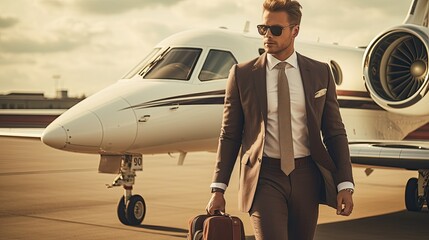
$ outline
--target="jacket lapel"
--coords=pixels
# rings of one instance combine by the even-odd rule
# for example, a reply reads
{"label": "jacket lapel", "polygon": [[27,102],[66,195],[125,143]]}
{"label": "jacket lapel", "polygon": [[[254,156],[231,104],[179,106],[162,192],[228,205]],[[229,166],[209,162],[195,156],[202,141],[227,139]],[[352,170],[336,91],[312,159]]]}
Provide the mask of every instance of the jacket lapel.
{"label": "jacket lapel", "polygon": [[301,76],[302,81],[304,90],[305,98],[306,102],[307,114],[311,112],[314,113],[313,104],[313,97],[312,93],[314,92],[313,87],[312,81],[311,72],[306,61],[303,57],[303,56],[298,53],[297,54],[297,58]]}
{"label": "jacket lapel", "polygon": [[[312,74],[306,60],[303,56],[298,53],[297,54],[297,58],[301,75],[304,91],[306,108],[307,118],[307,124],[309,127],[309,131],[311,127],[312,126],[316,126],[316,122],[315,118],[316,116],[314,106],[314,86]],[[311,132],[310,132],[310,134],[315,134]]]}
{"label": "jacket lapel", "polygon": [[266,53],[263,53],[258,59],[255,63],[252,70],[252,77],[256,93],[257,93],[257,99],[264,119],[265,125],[267,121],[267,97],[266,76]]}
{"label": "jacket lapel", "polygon": [[309,134],[310,146],[310,150],[312,155],[318,154],[315,151],[318,144],[315,142],[320,136],[320,129],[318,129],[317,124],[315,109],[314,100],[314,84],[313,82],[314,78],[311,71],[306,59],[301,55],[297,53],[297,58],[299,66],[304,90],[306,110],[307,116],[307,125]]}

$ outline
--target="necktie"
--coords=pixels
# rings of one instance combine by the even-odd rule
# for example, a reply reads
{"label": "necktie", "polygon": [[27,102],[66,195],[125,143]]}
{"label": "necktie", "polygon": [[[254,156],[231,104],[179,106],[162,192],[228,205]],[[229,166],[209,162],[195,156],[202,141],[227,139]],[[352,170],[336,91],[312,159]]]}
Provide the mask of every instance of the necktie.
{"label": "necktie", "polygon": [[292,134],[291,121],[290,98],[289,88],[288,81],[287,77],[285,73],[286,62],[281,62],[276,65],[276,67],[279,71],[278,78],[278,113],[279,135],[279,142],[281,161],[281,168],[284,173],[288,175],[292,172],[295,167],[294,160],[293,145]]}

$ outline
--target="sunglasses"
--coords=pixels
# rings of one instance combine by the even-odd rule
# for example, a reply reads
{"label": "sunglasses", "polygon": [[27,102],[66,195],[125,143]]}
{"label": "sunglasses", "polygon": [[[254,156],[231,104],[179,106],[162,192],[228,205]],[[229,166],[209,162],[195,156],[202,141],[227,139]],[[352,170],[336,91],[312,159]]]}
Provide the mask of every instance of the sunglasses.
{"label": "sunglasses", "polygon": [[280,36],[282,33],[283,29],[285,29],[285,28],[297,25],[298,24],[289,24],[291,25],[284,26],[284,27],[279,25],[275,25],[271,26],[267,25],[257,25],[258,33],[261,35],[265,36],[268,30],[269,29],[273,36]]}

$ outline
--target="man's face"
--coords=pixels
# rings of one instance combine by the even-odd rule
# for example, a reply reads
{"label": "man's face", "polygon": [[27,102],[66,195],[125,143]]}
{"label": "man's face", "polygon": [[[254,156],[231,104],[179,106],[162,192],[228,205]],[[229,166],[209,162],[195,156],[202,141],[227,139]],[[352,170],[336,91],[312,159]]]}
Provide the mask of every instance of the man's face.
{"label": "man's face", "polygon": [[275,57],[280,60],[284,60],[292,54],[294,50],[294,39],[298,33],[299,29],[299,25],[288,26],[292,24],[289,21],[288,15],[282,11],[278,12],[274,12],[264,11],[263,16],[263,25],[274,26],[278,26],[285,27],[282,31],[280,36],[274,36],[270,29],[264,36],[264,48],[266,52],[271,54]]}

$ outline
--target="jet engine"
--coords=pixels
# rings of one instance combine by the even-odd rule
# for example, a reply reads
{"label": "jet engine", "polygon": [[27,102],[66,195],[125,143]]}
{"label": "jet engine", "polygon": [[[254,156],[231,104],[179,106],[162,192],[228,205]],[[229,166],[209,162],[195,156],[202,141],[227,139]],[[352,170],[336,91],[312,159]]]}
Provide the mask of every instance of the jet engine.
{"label": "jet engine", "polygon": [[365,84],[373,99],[378,105],[388,111],[400,114],[407,115],[425,116],[429,115],[429,74],[428,66],[429,38],[429,28],[410,24],[405,24],[388,30],[377,37],[372,41],[366,50],[363,64]]}

